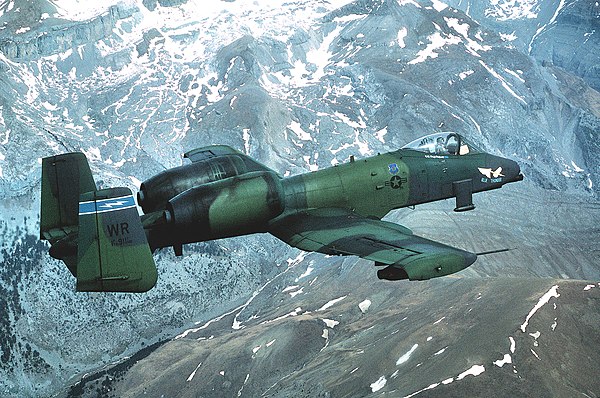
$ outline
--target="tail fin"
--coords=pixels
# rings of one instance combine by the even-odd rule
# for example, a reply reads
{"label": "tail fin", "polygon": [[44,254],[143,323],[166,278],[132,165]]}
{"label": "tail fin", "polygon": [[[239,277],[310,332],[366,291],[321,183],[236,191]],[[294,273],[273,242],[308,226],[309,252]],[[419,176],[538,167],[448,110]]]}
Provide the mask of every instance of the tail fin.
{"label": "tail fin", "polygon": [[157,282],[157,271],[137,209],[136,203],[129,188],[111,188],[82,194],[79,206],[79,236],[77,248],[77,291],[99,291],[144,292],[150,290]]}
{"label": "tail fin", "polygon": [[102,291],[143,292],[153,288],[157,279],[157,272],[136,207],[131,191],[127,188],[115,188],[96,191],[96,186],[85,155],[81,153],[69,153],[42,159],[42,186],[40,232],[40,238],[49,240],[51,244],[50,255],[65,262],[70,271],[77,279],[77,291]]}
{"label": "tail fin", "polygon": [[44,158],[42,162],[42,183],[41,204],[40,239],[46,239],[52,241],[62,238],[78,225],[78,204],[80,194],[96,190],[96,186],[85,155],[79,153],[70,153]]}
{"label": "tail fin", "polygon": [[76,277],[77,267],[77,248],[76,244],[78,220],[78,206],[80,194],[96,190],[96,186],[85,155],[79,152],[63,154],[42,159],[42,179],[40,223],[40,239],[46,239],[51,243],[50,256],[64,261],[71,273]]}

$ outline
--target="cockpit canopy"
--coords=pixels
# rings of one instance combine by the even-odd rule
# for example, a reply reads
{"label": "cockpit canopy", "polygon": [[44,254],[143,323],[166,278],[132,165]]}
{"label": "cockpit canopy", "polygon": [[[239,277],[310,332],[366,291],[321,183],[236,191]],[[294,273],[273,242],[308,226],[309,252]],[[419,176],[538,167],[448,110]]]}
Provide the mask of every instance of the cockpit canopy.
{"label": "cockpit canopy", "polygon": [[430,154],[441,155],[464,155],[472,153],[481,152],[480,150],[466,140],[465,138],[458,134],[453,132],[445,132],[441,133],[436,133],[417,139],[402,147],[402,149],[409,149]]}

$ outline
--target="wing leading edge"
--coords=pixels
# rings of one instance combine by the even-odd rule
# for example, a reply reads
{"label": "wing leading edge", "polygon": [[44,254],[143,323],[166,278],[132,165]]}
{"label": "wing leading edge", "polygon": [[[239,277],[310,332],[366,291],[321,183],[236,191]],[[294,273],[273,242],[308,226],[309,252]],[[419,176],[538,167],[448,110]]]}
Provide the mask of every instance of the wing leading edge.
{"label": "wing leading edge", "polygon": [[330,255],[355,255],[375,262],[375,265],[387,267],[378,271],[378,278],[396,280],[400,279],[423,280],[455,273],[471,265],[478,257],[474,254],[414,235],[409,229],[393,223],[363,217],[349,210],[336,208],[310,210],[286,216],[274,222],[269,232],[286,243],[303,250],[323,253]]}

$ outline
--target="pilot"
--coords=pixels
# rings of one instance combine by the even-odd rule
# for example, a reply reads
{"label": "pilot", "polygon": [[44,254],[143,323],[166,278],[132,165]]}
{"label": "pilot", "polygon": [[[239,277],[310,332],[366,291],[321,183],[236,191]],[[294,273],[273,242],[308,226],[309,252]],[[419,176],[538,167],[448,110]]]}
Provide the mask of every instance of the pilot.
{"label": "pilot", "polygon": [[435,149],[436,154],[442,154],[446,153],[445,141],[443,137],[438,137],[436,142]]}

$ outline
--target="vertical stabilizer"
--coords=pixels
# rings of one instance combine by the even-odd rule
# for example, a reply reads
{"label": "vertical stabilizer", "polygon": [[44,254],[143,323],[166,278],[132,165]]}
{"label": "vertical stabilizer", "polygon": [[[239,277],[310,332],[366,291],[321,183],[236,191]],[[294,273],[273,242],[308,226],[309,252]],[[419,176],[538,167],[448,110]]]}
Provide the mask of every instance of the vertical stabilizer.
{"label": "vertical stabilizer", "polygon": [[40,238],[49,240],[52,242],[65,236],[78,224],[78,206],[80,194],[96,190],[95,183],[86,158],[84,154],[77,152],[48,157],[42,160],[42,184],[40,230]]}
{"label": "vertical stabilizer", "polygon": [[77,291],[145,292],[156,284],[157,271],[131,191],[127,188],[111,188],[97,191],[86,157],[83,153],[69,153],[42,159],[42,186],[40,232],[40,238],[51,242],[50,255],[63,261],[71,272],[77,279]]}
{"label": "vertical stabilizer", "polygon": [[136,203],[129,189],[121,187],[89,192],[81,195],[79,206],[79,234],[77,248],[77,291],[144,292],[152,288],[157,280],[157,271],[137,209]]}

